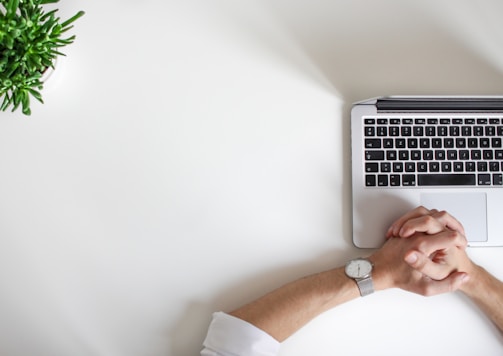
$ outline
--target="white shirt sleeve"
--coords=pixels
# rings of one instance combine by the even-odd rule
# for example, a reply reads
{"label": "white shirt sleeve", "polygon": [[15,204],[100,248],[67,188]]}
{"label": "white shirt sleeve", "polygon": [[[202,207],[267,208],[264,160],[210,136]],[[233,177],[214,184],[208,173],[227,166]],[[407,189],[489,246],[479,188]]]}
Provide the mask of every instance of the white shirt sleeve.
{"label": "white shirt sleeve", "polygon": [[222,312],[215,312],[203,345],[205,347],[201,352],[201,356],[277,356],[280,348],[280,343],[271,336],[265,332],[251,324],[243,320]]}

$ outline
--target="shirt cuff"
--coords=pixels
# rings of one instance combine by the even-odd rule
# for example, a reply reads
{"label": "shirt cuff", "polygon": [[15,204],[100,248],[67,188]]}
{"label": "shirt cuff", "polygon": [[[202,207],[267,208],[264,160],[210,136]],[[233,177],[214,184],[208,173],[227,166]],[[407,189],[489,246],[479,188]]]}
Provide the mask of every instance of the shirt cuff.
{"label": "shirt cuff", "polygon": [[203,345],[205,347],[201,353],[202,356],[218,355],[223,356],[277,356],[280,348],[280,343],[267,333],[253,325],[241,319],[222,312],[217,312],[213,314],[213,318]]}

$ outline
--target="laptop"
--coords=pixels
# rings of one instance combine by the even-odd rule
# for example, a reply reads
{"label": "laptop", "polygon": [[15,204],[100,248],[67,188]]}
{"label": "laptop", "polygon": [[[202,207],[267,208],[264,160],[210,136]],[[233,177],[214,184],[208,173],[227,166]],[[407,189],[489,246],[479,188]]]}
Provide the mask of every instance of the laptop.
{"label": "laptop", "polygon": [[431,209],[446,210],[464,225],[469,246],[503,246],[503,96],[472,97],[456,96],[391,96],[371,99],[355,103],[351,112],[353,242],[359,248],[378,248],[384,243],[386,232],[391,223],[408,211],[420,205]]}

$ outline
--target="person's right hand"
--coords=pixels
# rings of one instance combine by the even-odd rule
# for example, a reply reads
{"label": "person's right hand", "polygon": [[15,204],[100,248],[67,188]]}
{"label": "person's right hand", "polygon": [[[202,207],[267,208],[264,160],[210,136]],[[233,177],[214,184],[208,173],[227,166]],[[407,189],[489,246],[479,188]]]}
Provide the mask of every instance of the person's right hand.
{"label": "person's right hand", "polygon": [[407,213],[392,224],[387,233],[386,237],[409,238],[418,234],[421,234],[427,238],[406,253],[404,257],[405,261],[412,267],[426,276],[435,280],[441,280],[448,277],[452,272],[463,272],[469,275],[474,266],[466,253],[465,249],[467,245],[464,228],[460,222],[447,212],[434,209],[430,210],[423,207],[419,207]]}

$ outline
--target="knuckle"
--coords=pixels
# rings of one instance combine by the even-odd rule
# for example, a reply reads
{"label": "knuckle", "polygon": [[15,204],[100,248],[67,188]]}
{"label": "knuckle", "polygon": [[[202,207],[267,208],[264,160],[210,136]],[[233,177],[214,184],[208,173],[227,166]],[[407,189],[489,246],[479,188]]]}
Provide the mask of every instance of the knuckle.
{"label": "knuckle", "polygon": [[427,214],[431,211],[422,205],[418,207],[417,210],[419,213],[423,214]]}

